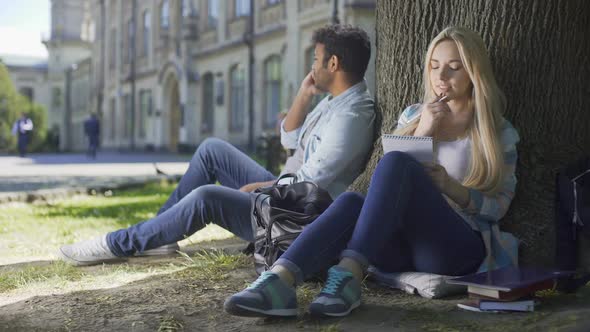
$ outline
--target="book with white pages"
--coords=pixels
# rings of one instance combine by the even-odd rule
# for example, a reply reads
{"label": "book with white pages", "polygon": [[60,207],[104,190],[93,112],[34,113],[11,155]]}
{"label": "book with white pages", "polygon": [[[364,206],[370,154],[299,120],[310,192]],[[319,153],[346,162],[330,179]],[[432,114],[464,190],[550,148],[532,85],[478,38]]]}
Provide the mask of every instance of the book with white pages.
{"label": "book with white pages", "polygon": [[409,154],[420,162],[427,162],[431,163],[434,161],[433,142],[432,137],[406,136],[402,136],[390,134],[384,134],[382,137],[382,143],[384,154],[393,151],[401,151]]}

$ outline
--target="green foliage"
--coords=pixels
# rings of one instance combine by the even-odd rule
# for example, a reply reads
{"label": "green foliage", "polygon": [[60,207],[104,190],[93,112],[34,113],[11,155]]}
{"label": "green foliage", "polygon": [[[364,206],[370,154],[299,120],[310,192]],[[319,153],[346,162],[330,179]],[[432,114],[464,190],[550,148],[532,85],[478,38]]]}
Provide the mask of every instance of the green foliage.
{"label": "green foliage", "polygon": [[44,143],[47,133],[47,110],[39,104],[30,102],[27,98],[21,95],[16,91],[5,66],[0,61],[0,151],[16,150],[16,138],[12,134],[12,129],[13,123],[17,120],[21,113],[27,113],[34,123],[34,128],[31,139],[29,151],[33,151],[39,149]]}

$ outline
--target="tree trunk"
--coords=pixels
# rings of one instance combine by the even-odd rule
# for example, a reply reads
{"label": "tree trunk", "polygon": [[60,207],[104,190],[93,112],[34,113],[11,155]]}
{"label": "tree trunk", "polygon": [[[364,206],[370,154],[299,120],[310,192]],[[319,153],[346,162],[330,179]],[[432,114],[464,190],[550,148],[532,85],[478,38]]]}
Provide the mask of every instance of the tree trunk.
{"label": "tree trunk", "polygon": [[[479,33],[486,43],[498,82],[507,96],[508,104],[505,116],[517,129],[521,137],[517,174],[519,182],[516,195],[509,212],[500,225],[521,239],[521,264],[551,265],[553,256],[554,240],[553,220],[555,176],[558,169],[590,152],[590,31],[587,19],[590,15],[590,2],[583,0],[514,1],[510,0],[464,0],[428,1],[382,0],[377,3],[377,46],[376,69],[377,76],[376,103],[380,119],[377,134],[392,132],[399,114],[406,106],[420,101],[422,94],[422,67],[428,44],[441,30],[450,25],[465,26]],[[382,155],[380,140],[376,140],[373,154],[365,171],[351,187],[352,190],[365,192],[376,164]]]}

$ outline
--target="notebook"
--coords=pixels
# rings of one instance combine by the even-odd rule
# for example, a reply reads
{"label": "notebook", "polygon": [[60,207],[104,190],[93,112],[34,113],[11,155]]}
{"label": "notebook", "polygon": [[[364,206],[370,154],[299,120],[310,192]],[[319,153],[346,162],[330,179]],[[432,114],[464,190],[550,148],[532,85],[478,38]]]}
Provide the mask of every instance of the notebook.
{"label": "notebook", "polygon": [[389,134],[384,134],[382,137],[382,142],[384,153],[387,153],[393,151],[399,151],[408,153],[417,160],[421,162],[428,162],[432,163],[434,161],[433,148],[433,141],[432,137],[405,136],[401,136]]}

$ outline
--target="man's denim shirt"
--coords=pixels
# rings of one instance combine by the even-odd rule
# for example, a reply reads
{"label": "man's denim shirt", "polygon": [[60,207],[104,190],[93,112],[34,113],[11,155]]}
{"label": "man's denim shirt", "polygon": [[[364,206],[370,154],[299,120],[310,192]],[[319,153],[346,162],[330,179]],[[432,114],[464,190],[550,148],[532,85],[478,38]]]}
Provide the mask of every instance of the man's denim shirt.
{"label": "man's denim shirt", "polygon": [[365,81],[355,84],[337,97],[327,96],[307,116],[302,126],[289,132],[284,130],[284,119],[281,125],[281,142],[284,147],[290,149],[297,149],[306,130],[311,126],[311,130],[303,151],[303,163],[301,167],[296,173],[298,181],[312,181],[328,191],[333,198],[344,192],[359,174],[364,170],[373,141],[375,116],[374,103],[367,88]]}

